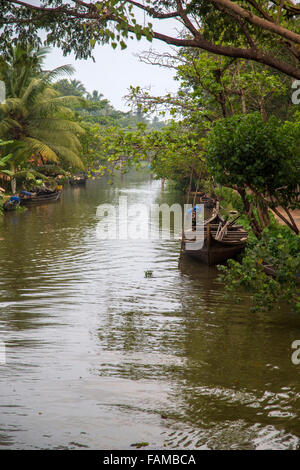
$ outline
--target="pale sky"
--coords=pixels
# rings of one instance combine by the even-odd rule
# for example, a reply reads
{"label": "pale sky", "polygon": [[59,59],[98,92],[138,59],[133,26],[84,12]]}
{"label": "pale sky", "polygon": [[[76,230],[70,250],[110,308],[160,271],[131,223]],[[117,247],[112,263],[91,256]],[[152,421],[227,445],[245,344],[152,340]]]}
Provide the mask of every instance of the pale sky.
{"label": "pale sky", "polygon": [[[123,50],[118,46],[115,50],[110,45],[96,45],[93,54],[96,62],[94,63],[92,59],[82,60],[76,60],[73,54],[64,57],[59,49],[53,49],[45,64],[47,68],[54,68],[60,65],[67,64],[71,64],[76,68],[76,72],[72,78],[79,80],[85,85],[87,91],[91,92],[95,89],[102,93],[106,99],[108,99],[117,110],[129,111],[128,107],[122,98],[125,96],[130,85],[143,87],[142,88],[151,86],[151,93],[157,96],[162,95],[168,92],[175,92],[178,86],[177,82],[173,80],[174,71],[166,69],[161,67],[148,65],[143,63],[134,55],[151,48],[159,52],[163,52],[170,51],[171,47],[160,41],[155,40],[151,43],[145,39],[138,40],[135,38],[127,40],[127,49]],[[154,28],[166,34],[177,36],[176,28],[178,28],[178,23],[171,19],[162,21],[150,19]],[[140,12],[136,12],[136,20],[143,24],[144,20],[144,16]],[[39,0],[30,0],[34,3],[39,4]]]}
{"label": "pale sky", "polygon": [[76,72],[72,78],[79,80],[83,83],[88,91],[91,92],[95,89],[102,93],[113,105],[117,109],[125,111],[130,110],[122,99],[131,85],[136,86],[147,87],[151,86],[151,92],[155,95],[161,95],[167,92],[175,92],[177,88],[177,83],[173,78],[174,71],[156,66],[147,65],[141,62],[133,55],[149,49],[152,46],[156,50],[161,52],[170,51],[170,47],[158,41],[153,41],[152,44],[146,40],[129,40],[127,49],[122,51],[119,47],[114,50],[110,45],[96,46],[93,54],[96,62],[94,63],[92,59],[82,60],[76,60],[73,54],[64,57],[62,53],[59,49],[53,49],[46,60],[45,67],[51,69],[64,64],[71,64],[75,67]]}

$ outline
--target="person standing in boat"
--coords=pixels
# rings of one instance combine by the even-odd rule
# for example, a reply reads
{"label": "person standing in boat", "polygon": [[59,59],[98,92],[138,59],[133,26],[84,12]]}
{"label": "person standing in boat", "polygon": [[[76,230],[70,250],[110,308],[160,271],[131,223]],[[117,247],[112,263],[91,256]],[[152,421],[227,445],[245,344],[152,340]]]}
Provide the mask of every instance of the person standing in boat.
{"label": "person standing in boat", "polygon": [[192,231],[195,231],[198,223],[202,221],[202,215],[203,211],[202,210],[202,206],[198,204],[187,210],[187,215],[190,215],[191,213],[192,219]]}

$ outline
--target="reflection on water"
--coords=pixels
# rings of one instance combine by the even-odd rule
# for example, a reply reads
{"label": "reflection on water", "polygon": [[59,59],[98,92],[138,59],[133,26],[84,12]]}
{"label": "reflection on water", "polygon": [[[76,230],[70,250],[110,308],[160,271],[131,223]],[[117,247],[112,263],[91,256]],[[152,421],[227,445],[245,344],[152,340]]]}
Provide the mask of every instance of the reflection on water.
{"label": "reflection on water", "polygon": [[[151,184],[143,174],[136,174],[111,187],[104,181],[88,182],[87,187],[66,189],[61,202],[33,208],[21,214],[6,214],[0,225],[0,254],[1,260],[0,339],[6,342],[7,365],[0,365],[0,448],[86,448],[123,449],[138,441],[148,441],[150,448],[248,449],[257,448],[298,449],[300,434],[300,406],[299,381],[300,366],[291,364],[291,343],[300,337],[300,318],[287,311],[279,310],[268,313],[249,313],[249,298],[245,294],[239,304],[224,299],[224,287],[217,280],[217,271],[187,258],[178,266],[179,242],[175,240],[117,241],[102,241],[96,239],[96,210],[99,203],[117,202],[120,195],[128,195],[129,202],[148,203],[177,202],[178,196],[171,190],[161,194],[159,181]],[[143,277],[146,270],[153,270],[153,278]]]}

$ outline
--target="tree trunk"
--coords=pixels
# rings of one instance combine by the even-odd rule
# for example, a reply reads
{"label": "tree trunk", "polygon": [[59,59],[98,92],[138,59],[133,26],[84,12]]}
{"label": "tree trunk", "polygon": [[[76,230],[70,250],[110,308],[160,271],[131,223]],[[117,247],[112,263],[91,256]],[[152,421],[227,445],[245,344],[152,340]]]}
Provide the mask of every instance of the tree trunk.
{"label": "tree trunk", "polygon": [[255,216],[253,209],[253,205],[249,202],[247,198],[246,191],[244,188],[240,188],[238,189],[237,189],[242,199],[244,207],[245,214],[248,216],[250,223],[252,229],[256,237],[259,239],[261,238],[263,229],[262,228],[258,222]]}
{"label": "tree trunk", "polygon": [[265,123],[266,121],[267,123],[268,118],[265,108],[264,104],[264,100],[262,99],[263,100],[259,103],[260,111],[261,115]]}
{"label": "tree trunk", "polygon": [[242,109],[242,113],[244,114],[247,114],[246,104],[245,95],[244,91],[242,89],[241,94]]}
{"label": "tree trunk", "polygon": [[262,230],[267,227],[270,223],[269,213],[268,210],[268,206],[263,202],[259,202],[257,206],[257,210],[258,216]]}
{"label": "tree trunk", "polygon": [[[11,180],[11,189],[13,194],[17,193],[16,192],[16,180],[12,175]],[[14,175],[15,171],[14,162],[13,164],[12,162],[11,167],[11,171]]]}

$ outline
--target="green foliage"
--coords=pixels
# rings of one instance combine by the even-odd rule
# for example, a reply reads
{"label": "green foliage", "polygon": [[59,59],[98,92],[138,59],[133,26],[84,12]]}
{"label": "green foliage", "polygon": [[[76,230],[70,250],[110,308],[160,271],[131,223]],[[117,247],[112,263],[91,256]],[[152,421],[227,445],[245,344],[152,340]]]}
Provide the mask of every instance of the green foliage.
{"label": "green foliage", "polygon": [[53,85],[53,86],[55,90],[57,90],[60,95],[65,96],[74,96],[83,97],[86,92],[86,90],[83,84],[80,81],[73,79],[74,80],[62,79],[58,81]]}
{"label": "green foliage", "polygon": [[[178,8],[178,3],[172,0],[168,1],[147,0],[147,2],[124,0],[110,0],[94,2],[51,0],[43,0],[39,6],[32,1],[1,0],[0,21],[2,28],[0,38],[2,50],[16,38],[21,43],[28,41],[35,45],[41,44],[41,29],[46,35],[46,44],[60,47],[65,55],[73,51],[77,59],[90,57],[96,44],[109,43],[114,50],[118,47],[125,49],[130,38],[139,40],[143,37],[151,42],[155,38],[172,45],[202,49],[233,57],[244,57],[273,66],[291,76],[298,77],[299,56],[297,35],[299,8],[294,2],[264,1],[266,0],[252,1],[242,0],[224,5],[212,0],[193,0],[182,3],[182,8]],[[178,22],[181,34],[173,34],[164,28],[169,17]],[[154,31],[152,23],[153,18],[160,20]],[[242,13],[233,9],[242,7]]]}
{"label": "green foliage", "polygon": [[[66,170],[75,171],[83,169],[85,164],[90,168],[103,163],[105,148],[104,142],[107,133],[102,129],[113,126],[123,128],[130,126],[134,128],[146,121],[145,116],[132,113],[125,113],[114,109],[101,93],[95,90],[89,95],[82,83],[76,79],[70,80],[65,79],[57,80],[63,73],[72,74],[74,70],[68,66],[59,67],[52,71],[43,72],[42,67],[47,50],[39,50],[29,45],[25,50],[20,45],[10,48],[0,58],[1,65],[0,78],[5,81],[7,93],[7,100],[0,105],[0,137],[10,141],[3,147],[2,155],[12,154],[9,167],[2,170],[19,182],[25,179],[28,183],[32,181],[36,172],[46,173],[41,169],[48,170],[48,176],[52,176],[56,166],[62,169],[61,174]],[[104,138],[100,139],[103,132]]]}
{"label": "green foliage", "polygon": [[0,80],[4,81],[6,88],[6,93],[8,97],[19,97],[25,90],[31,80],[42,75],[42,66],[45,58],[49,50],[46,48],[35,49],[32,45],[28,44],[22,48],[18,43],[14,48],[11,44],[0,57]]}
{"label": "green foliage", "polygon": [[[130,127],[134,128],[141,122],[147,123],[147,119],[143,116],[141,117],[131,112],[123,112],[115,109],[108,100],[101,97],[102,96],[99,92],[98,96],[95,96],[96,100],[94,101],[90,95],[82,107],[76,109],[77,114],[80,119],[91,125],[97,124],[101,127],[117,127],[126,128]],[[93,94],[98,93],[94,90]]]}
{"label": "green foliage", "polygon": [[226,209],[231,210],[236,210],[241,213],[242,213],[243,209],[243,204],[242,200],[240,196],[237,192],[230,188],[223,186],[218,186],[214,188],[214,191],[219,200],[221,205],[225,206]]}
{"label": "green foliage", "polygon": [[138,124],[137,129],[104,128],[98,138],[98,154],[102,159],[102,163],[98,169],[94,169],[94,173],[102,174],[106,171],[111,171],[114,169],[120,169],[125,172],[132,165],[139,168],[143,162],[148,163],[157,178],[164,178],[176,181],[184,188],[188,186],[191,175],[191,173],[196,181],[207,176],[206,166],[203,157],[203,143],[201,138],[199,138],[198,131],[180,122],[174,123],[164,127],[160,130],[151,130],[143,123]]}
{"label": "green foliage", "polygon": [[71,174],[67,172],[62,168],[62,167],[52,163],[53,164],[48,163],[50,164],[46,164],[40,165],[34,168],[35,170],[39,172],[39,174],[45,175],[47,177],[55,177],[60,175],[66,177],[66,178]]}
{"label": "green foliage", "polygon": [[268,198],[274,200],[274,206],[282,205],[291,208],[298,206],[300,171],[299,151],[300,141],[300,122],[283,124],[272,116],[266,123],[259,113],[254,113],[249,115],[237,116],[216,122],[208,138],[207,154],[209,168],[218,183],[233,188],[249,188],[254,194]]}
{"label": "green foliage", "polygon": [[[233,260],[228,260],[228,266],[218,266],[222,273],[220,279],[226,284],[227,295],[231,296],[234,291],[236,299],[239,288],[245,290],[251,293],[253,302],[252,310],[257,311],[270,310],[279,303],[284,302],[290,305],[292,309],[297,310],[300,314],[300,236],[295,235],[285,227],[274,225],[264,231],[261,240],[253,242],[246,248],[245,254],[241,262]],[[263,263],[270,265],[275,271],[275,277],[266,274],[263,267]]]}
{"label": "green foliage", "polygon": [[180,81],[180,87],[179,96],[186,100],[188,96],[192,97],[194,105],[198,107],[198,115],[200,109],[206,109],[206,115],[213,119],[223,116],[228,117],[235,114],[258,111],[264,114],[271,107],[275,115],[286,117],[287,111],[281,102],[284,96],[290,102],[289,92],[291,87],[291,81],[288,77],[268,69],[260,64],[254,64],[242,59],[237,60],[232,58],[219,56],[203,51],[186,51],[180,52],[174,59],[177,64],[176,80]]}
{"label": "green foliage", "polygon": [[151,155],[151,168],[157,177],[175,181],[183,188],[188,187],[191,175],[196,184],[202,180],[208,177],[204,156],[204,136],[200,131],[199,127],[195,127],[183,122],[174,122],[160,131],[152,132],[147,135],[147,142]]}
{"label": "green foliage", "polygon": [[0,175],[2,174],[4,175],[11,176],[12,174],[9,170],[8,168],[9,164],[13,157],[13,155],[12,154],[8,154],[4,156],[3,155],[3,150],[1,150],[2,148],[6,148],[4,147],[13,143],[13,141],[3,141],[0,139],[0,156],[1,154],[0,163]]}
{"label": "green foliage", "polygon": [[[40,176],[33,167],[40,161],[64,162],[78,168],[83,168],[83,164],[80,158],[81,146],[79,137],[84,131],[79,124],[75,122],[73,113],[70,107],[80,104],[80,99],[72,96],[60,96],[51,86],[52,81],[65,72],[72,73],[73,69],[67,66],[60,67],[49,72],[44,72],[39,69],[46,51],[36,51],[37,57],[31,49],[22,52],[19,47],[12,49],[9,57],[1,56],[4,73],[1,77],[5,80],[6,88],[8,92],[7,98],[0,106],[0,137],[11,140],[4,145],[2,155],[11,154],[10,169],[14,178],[24,178],[30,180]],[[20,72],[22,80],[18,80]]]}

